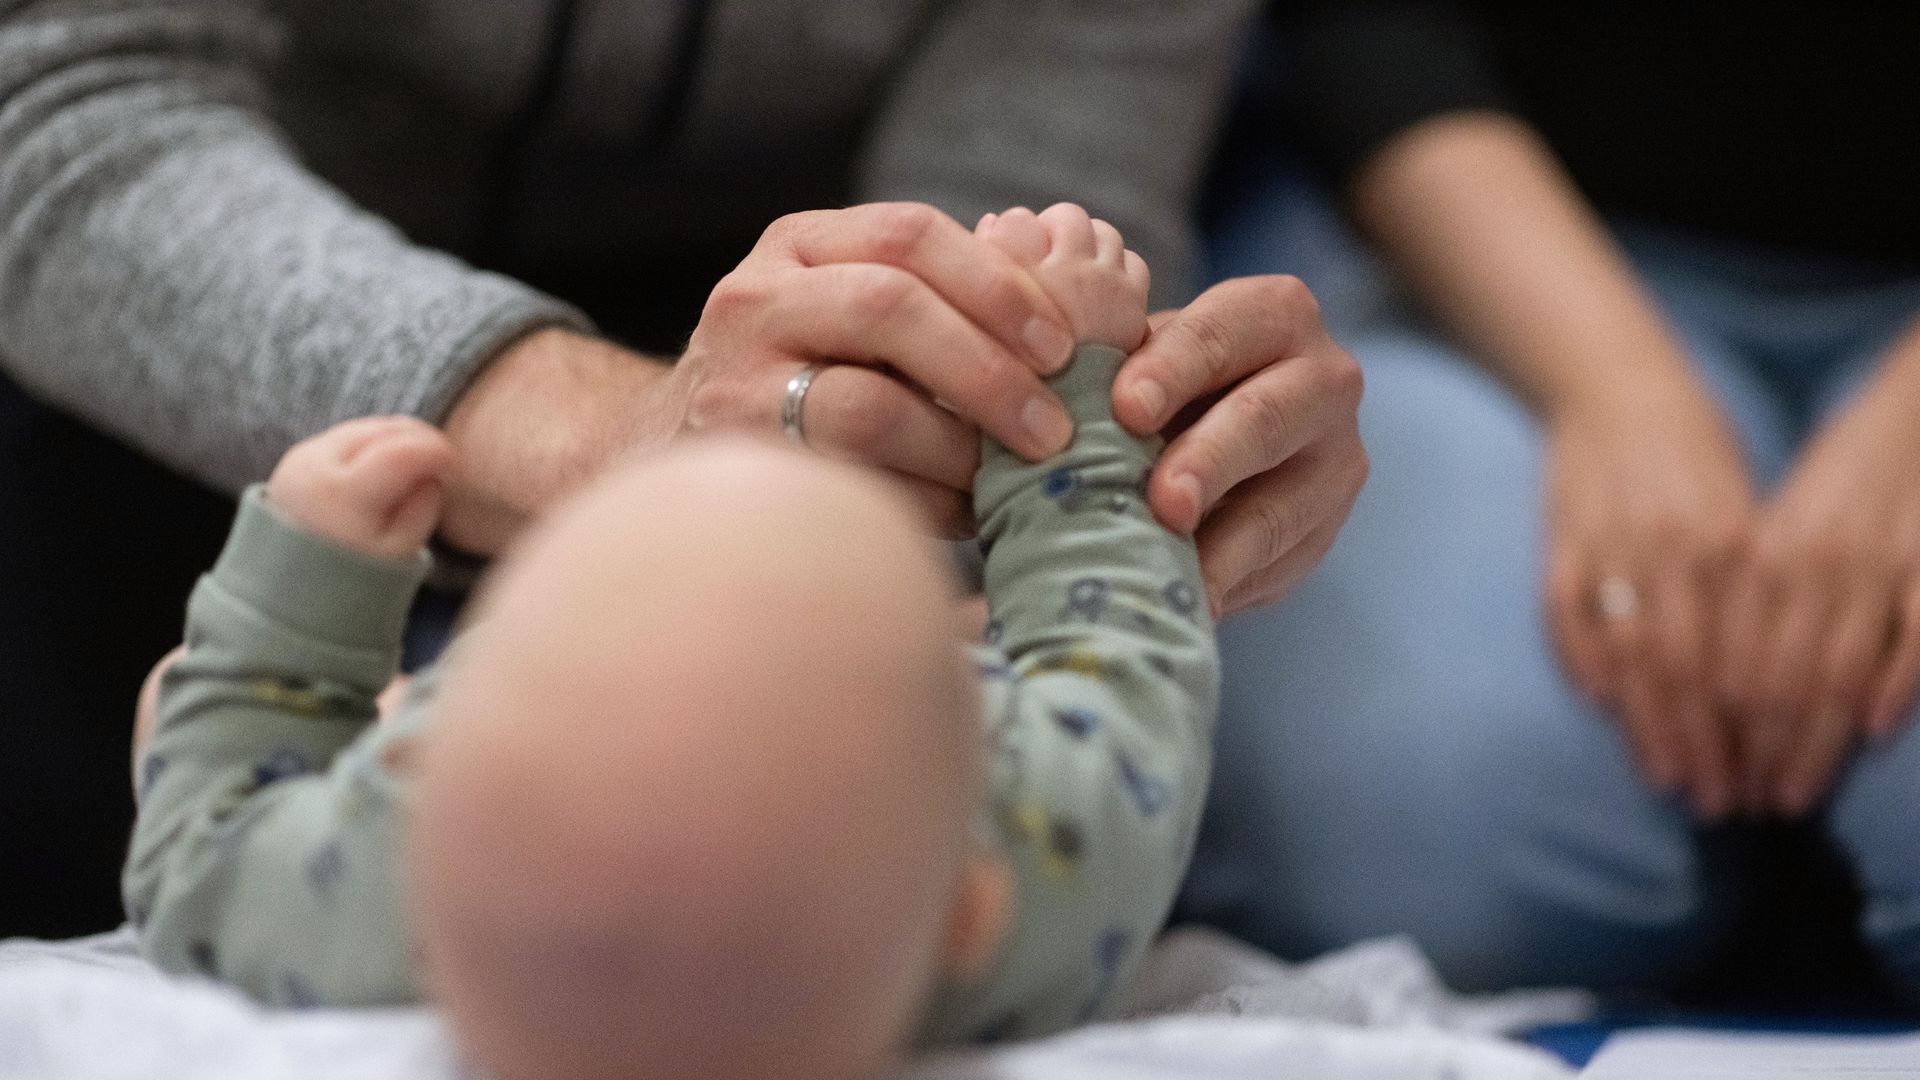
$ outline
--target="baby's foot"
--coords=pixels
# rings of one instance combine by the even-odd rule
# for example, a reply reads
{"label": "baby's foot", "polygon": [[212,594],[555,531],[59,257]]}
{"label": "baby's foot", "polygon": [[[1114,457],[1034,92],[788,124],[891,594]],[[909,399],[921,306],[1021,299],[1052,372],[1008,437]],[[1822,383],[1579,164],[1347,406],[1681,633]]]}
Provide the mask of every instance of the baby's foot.
{"label": "baby's foot", "polygon": [[444,488],[453,466],[453,451],[446,437],[432,426],[410,417],[380,417],[347,421],[299,443],[284,455],[268,482],[267,497],[277,510],[299,527],[374,558],[392,559],[410,556],[426,543],[438,525]]}
{"label": "baby's foot", "polygon": [[1078,205],[1059,203],[1038,215],[1022,207],[981,219],[976,234],[1007,253],[1027,271],[1066,315],[1077,342],[1113,345],[1131,351],[1143,342],[1148,328],[1146,306],[1149,277],[1147,266],[1140,256],[1126,248],[1120,233],[1108,222],[1092,218]]}

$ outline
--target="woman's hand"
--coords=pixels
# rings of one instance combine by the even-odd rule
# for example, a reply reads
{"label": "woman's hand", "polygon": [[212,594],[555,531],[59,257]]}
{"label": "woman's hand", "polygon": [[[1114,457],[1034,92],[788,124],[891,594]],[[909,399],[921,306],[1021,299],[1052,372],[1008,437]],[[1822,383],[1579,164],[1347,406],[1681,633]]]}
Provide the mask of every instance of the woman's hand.
{"label": "woman's hand", "polygon": [[1741,721],[1744,791],[1750,809],[1802,815],[1820,801],[1857,736],[1887,736],[1903,719],[1920,684],[1920,334],[1891,358],[1875,382],[1813,439],[1773,502],[1762,511],[1725,611],[1719,690]]}
{"label": "woman's hand", "polygon": [[1735,438],[1717,406],[1690,376],[1681,375],[1668,386],[1639,385],[1624,393],[1570,400],[1548,417],[1546,598],[1553,636],[1568,670],[1587,693],[1619,710],[1642,771],[1659,788],[1684,791],[1702,817],[1717,819],[1735,808],[1734,744],[1712,696],[1712,643],[1724,580],[1755,513],[1752,485]]}

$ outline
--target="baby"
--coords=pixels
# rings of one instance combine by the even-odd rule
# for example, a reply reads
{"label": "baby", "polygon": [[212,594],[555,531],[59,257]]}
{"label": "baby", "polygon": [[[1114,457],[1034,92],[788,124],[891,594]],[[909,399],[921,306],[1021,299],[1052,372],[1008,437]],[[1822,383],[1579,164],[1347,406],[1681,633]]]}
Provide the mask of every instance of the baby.
{"label": "baby", "polygon": [[1145,335],[1146,268],[1109,225],[1065,206],[988,217],[978,232],[1023,265],[1070,319],[1083,346],[1052,384],[1077,420],[1070,449],[1037,466],[987,442],[975,488],[992,620],[969,666],[957,641],[953,583],[904,503],[880,478],[782,448],[736,440],[688,444],[619,466],[547,518],[501,563],[469,628],[378,725],[375,699],[390,678],[451,457],[439,433],[408,419],[356,420],[294,447],[265,486],[248,491],[226,551],[193,594],[184,653],[160,679],[152,735],[137,749],[140,810],[123,889],[148,955],[164,969],[219,977],[275,1004],[342,1006],[436,1000],[473,1056],[495,1077],[868,1077],[885,1070],[907,1046],[1045,1034],[1094,1017],[1124,983],[1164,918],[1191,850],[1207,776],[1218,664],[1192,543],[1157,526],[1141,495],[1156,448],[1123,432],[1110,413],[1113,372]]}

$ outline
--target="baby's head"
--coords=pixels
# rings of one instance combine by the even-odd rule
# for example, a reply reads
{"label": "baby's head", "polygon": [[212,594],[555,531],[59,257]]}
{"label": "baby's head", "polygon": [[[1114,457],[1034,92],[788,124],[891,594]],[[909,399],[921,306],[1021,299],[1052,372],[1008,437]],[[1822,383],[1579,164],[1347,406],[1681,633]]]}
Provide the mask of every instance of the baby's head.
{"label": "baby's head", "polygon": [[976,691],[953,632],[953,589],[937,548],[919,534],[907,505],[869,476],[777,447],[710,441],[624,465],[557,512],[507,562],[451,665],[423,757],[409,843],[414,897],[432,988],[466,1045],[500,1078],[858,1077],[883,1068],[909,1033],[938,974],[976,968],[994,948],[1004,896],[970,841],[982,770]]}

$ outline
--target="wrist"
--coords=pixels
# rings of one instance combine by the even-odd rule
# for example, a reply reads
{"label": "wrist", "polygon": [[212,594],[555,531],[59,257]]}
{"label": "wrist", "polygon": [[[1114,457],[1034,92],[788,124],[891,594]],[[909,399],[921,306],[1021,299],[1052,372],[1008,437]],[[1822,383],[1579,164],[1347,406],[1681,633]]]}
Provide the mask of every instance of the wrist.
{"label": "wrist", "polygon": [[599,471],[611,458],[640,437],[666,366],[604,340],[557,327],[535,331],[513,342],[480,371],[449,412],[443,427],[456,452],[455,479],[448,489],[440,536],[456,548],[483,554],[495,553],[530,519]]}
{"label": "wrist", "polygon": [[1714,409],[1712,397],[1680,356],[1644,352],[1623,363],[1600,358],[1567,366],[1562,376],[1529,388],[1538,414],[1550,428],[1594,422],[1614,425],[1626,420],[1630,426],[1641,418]]}

